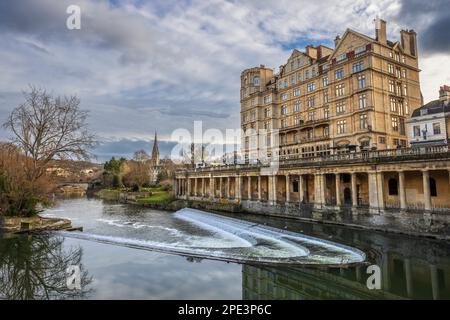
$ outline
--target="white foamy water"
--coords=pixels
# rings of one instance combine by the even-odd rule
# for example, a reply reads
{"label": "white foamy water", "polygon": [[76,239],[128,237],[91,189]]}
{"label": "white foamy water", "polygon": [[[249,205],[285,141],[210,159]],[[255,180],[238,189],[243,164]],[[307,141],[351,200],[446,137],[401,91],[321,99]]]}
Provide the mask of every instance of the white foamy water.
{"label": "white foamy water", "polygon": [[325,240],[228,217],[187,208],[173,214],[167,213],[154,213],[150,212],[141,218],[125,219],[130,216],[107,217],[96,217],[94,226],[87,228],[86,232],[63,232],[65,236],[148,250],[152,250],[200,257],[242,262],[258,262],[283,264],[287,263],[306,264],[344,264],[361,262],[365,261],[365,254],[360,250]]}

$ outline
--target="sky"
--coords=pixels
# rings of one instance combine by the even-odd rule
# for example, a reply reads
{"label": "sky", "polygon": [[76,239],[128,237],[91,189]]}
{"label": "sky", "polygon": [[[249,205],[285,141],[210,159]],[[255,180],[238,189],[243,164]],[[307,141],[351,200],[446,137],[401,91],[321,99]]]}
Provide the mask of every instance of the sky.
{"label": "sky", "polygon": [[[163,155],[168,154],[175,143],[171,136],[175,128],[193,129],[193,121],[203,121],[203,128],[231,129],[239,127],[240,117],[239,91],[241,70],[263,64],[276,70],[285,62],[294,48],[302,50],[308,44],[323,44],[333,47],[333,38],[351,28],[373,37],[374,29],[373,19],[378,16],[387,21],[388,39],[398,41],[400,29],[414,29],[418,35],[421,87],[425,102],[436,99],[440,84],[450,84],[450,0],[357,0],[323,1],[258,0],[238,1],[216,0],[207,1],[187,0],[180,1],[164,0],[18,0],[20,1],[0,1],[0,123],[4,122],[10,111],[23,100],[23,91],[32,85],[46,89],[56,95],[77,95],[81,100],[81,107],[89,111],[89,124],[102,142],[95,152],[99,162],[113,155],[130,156],[134,151],[143,148],[150,152],[155,129],[158,133]],[[66,27],[67,7],[74,4],[81,8],[81,30],[70,30]],[[0,128],[0,140],[8,139],[9,133]]]}

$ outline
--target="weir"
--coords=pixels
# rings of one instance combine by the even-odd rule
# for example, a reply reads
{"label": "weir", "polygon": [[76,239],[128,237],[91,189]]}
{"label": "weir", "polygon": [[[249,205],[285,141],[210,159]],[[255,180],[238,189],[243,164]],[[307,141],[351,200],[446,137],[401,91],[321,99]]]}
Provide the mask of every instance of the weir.
{"label": "weir", "polygon": [[[103,234],[91,230],[86,233],[72,232],[63,232],[64,236],[154,251],[193,256],[204,258],[238,262],[254,262],[272,264],[334,265],[339,265],[365,262],[366,255],[360,250],[337,243],[292,232],[219,215],[192,209],[185,208],[173,214],[167,214],[167,220],[158,220],[159,225],[142,223],[138,225],[126,221],[110,220],[100,220],[99,222],[107,224],[109,228],[116,228],[121,230],[117,233]],[[147,238],[133,237],[133,233],[124,233],[123,228],[132,228],[149,235]],[[152,238],[152,233],[156,230],[166,232]]]}

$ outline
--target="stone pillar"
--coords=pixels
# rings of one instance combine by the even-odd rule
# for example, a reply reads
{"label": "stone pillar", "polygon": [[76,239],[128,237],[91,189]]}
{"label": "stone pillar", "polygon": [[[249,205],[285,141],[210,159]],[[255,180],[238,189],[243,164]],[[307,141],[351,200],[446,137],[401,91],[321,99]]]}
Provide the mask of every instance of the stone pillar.
{"label": "stone pillar", "polygon": [[431,211],[431,200],[429,178],[429,171],[425,170],[423,172],[422,170],[423,184],[424,204],[426,212],[427,211]]}
{"label": "stone pillar", "polygon": [[204,198],[205,196],[205,178],[202,177],[201,180],[201,197]]}
{"label": "stone pillar", "polygon": [[194,178],[194,196],[198,196],[198,178]]}
{"label": "stone pillar", "polygon": [[247,191],[248,195],[248,200],[252,200],[252,196],[251,181],[251,176],[246,177],[248,178],[248,183],[247,188],[248,186],[247,190],[248,189]]}
{"label": "stone pillar", "polygon": [[358,205],[357,192],[357,180],[356,173],[352,172],[354,173],[351,173],[351,184],[352,206],[355,207]]}
{"label": "stone pillar", "polygon": [[191,194],[191,179],[189,178],[187,178],[187,196],[188,198]]}
{"label": "stone pillar", "polygon": [[223,179],[224,178],[220,177],[219,182],[219,198],[222,199],[223,197]]}
{"label": "stone pillar", "polygon": [[378,189],[377,185],[378,185],[377,177],[377,173],[375,172],[368,172],[368,182],[369,202],[369,206],[370,210],[372,213],[380,211],[380,207],[378,195]]}
{"label": "stone pillar", "polygon": [[325,199],[324,192],[324,178],[323,174],[319,173],[314,175],[314,184],[315,196],[314,207],[317,209],[321,209]]}
{"label": "stone pillar", "polygon": [[407,207],[406,199],[405,182],[405,173],[402,171],[400,171],[399,174],[399,191],[400,209],[401,209],[405,210]]}
{"label": "stone pillar", "polygon": [[226,195],[227,199],[230,199],[230,178],[228,175],[227,180],[227,184]]}
{"label": "stone pillar", "polygon": [[299,201],[301,204],[304,200],[304,184],[303,177],[300,173],[299,176],[298,184],[299,196]]}
{"label": "stone pillar", "polygon": [[273,175],[273,183],[272,185],[273,189],[272,193],[273,191],[273,200],[275,204],[277,201],[277,175],[275,175],[277,174]]}
{"label": "stone pillar", "polygon": [[290,178],[289,174],[286,174],[285,176],[285,180],[286,184],[285,182],[286,196],[286,201],[287,203],[290,202]]}
{"label": "stone pillar", "polygon": [[384,176],[383,172],[377,172],[377,192],[378,202],[378,206],[380,210],[384,210],[385,206],[384,197]]}
{"label": "stone pillar", "polygon": [[209,187],[210,191],[210,198],[213,199],[215,198],[215,179],[214,177],[210,177],[210,183]]}
{"label": "stone pillar", "polygon": [[342,205],[341,196],[341,188],[340,173],[335,173],[335,177],[336,193],[336,204],[337,206],[341,206]]}
{"label": "stone pillar", "polygon": [[236,198],[239,200],[241,200],[242,196],[241,193],[242,187],[242,176],[238,176],[234,179],[236,179],[235,184],[236,192],[235,190],[236,196]]}
{"label": "stone pillar", "polygon": [[258,182],[258,200],[261,201],[262,199],[262,192],[261,181],[261,177],[262,176],[258,175],[257,184]]}

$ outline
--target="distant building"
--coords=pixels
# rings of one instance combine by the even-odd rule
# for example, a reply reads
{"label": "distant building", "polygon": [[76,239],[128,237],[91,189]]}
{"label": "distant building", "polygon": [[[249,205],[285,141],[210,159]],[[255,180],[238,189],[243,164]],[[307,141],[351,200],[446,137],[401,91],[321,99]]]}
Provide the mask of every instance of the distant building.
{"label": "distant building", "polygon": [[151,157],[150,162],[150,179],[152,184],[156,184],[158,181],[158,176],[160,172],[161,168],[160,161],[160,155],[156,130],[154,140]]}
{"label": "distant building", "polygon": [[450,124],[450,86],[445,85],[440,87],[439,95],[439,99],[430,102],[417,109],[413,112],[411,117],[408,121],[409,139],[411,146],[425,146],[445,144],[449,142]]}

